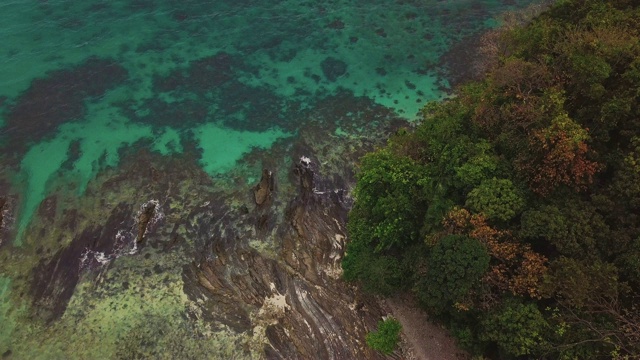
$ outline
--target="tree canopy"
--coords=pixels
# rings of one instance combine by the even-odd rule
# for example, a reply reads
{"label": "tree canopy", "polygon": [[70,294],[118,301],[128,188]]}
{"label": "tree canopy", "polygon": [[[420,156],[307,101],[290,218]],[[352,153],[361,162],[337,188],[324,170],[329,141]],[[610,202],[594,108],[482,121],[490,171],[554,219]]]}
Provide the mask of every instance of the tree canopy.
{"label": "tree canopy", "polygon": [[461,345],[474,354],[506,359],[524,356],[539,358],[593,358],[640,357],[640,266],[640,2],[633,0],[562,0],[526,24],[499,29],[485,38],[484,62],[488,67],[483,79],[456,88],[456,96],[442,102],[429,103],[423,110],[423,119],[415,127],[396,133],[385,147],[365,156],[360,163],[355,194],[356,201],[348,222],[349,237],[343,264],[345,279],[359,282],[367,291],[385,295],[411,290],[423,306],[449,327]]}

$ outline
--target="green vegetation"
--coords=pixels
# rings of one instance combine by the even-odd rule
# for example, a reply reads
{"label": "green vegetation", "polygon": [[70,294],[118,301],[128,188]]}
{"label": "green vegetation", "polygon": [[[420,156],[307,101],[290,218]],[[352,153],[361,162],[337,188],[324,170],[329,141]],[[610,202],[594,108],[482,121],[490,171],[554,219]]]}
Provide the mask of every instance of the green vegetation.
{"label": "green vegetation", "polygon": [[[414,129],[398,131],[386,146],[362,158],[355,194],[356,201],[348,222],[349,240],[343,265],[345,279],[358,282],[369,292],[386,295],[410,290],[429,312],[449,327],[461,346],[476,355],[507,359],[525,356],[536,358],[620,358],[640,356],[640,265],[640,2],[633,0],[563,0],[524,26],[511,26],[486,36],[483,52],[487,72],[485,78],[457,89],[457,96],[445,102],[428,104],[423,111],[424,118]],[[366,342],[377,344],[380,335],[370,335]]]}
{"label": "green vegetation", "polygon": [[458,235],[448,235],[439,241],[434,247],[428,259],[428,271],[425,277],[417,280],[417,292],[422,302],[435,312],[439,313],[462,301],[467,294],[476,286],[489,265],[490,258],[483,246],[478,240]]}
{"label": "green vegetation", "polygon": [[395,349],[399,340],[402,327],[400,323],[394,319],[390,318],[383,321],[379,321],[377,331],[370,332],[366,337],[366,342],[369,347],[386,355],[391,354]]}

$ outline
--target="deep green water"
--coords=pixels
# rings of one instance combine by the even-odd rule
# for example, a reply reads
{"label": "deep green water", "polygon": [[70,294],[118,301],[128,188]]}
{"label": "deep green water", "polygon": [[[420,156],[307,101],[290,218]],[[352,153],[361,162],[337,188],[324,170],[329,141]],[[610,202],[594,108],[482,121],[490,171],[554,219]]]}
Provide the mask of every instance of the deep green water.
{"label": "deep green water", "polygon": [[[11,232],[15,247],[29,240],[29,224],[37,207],[50,192],[53,185],[65,181],[74,184],[75,196],[82,196],[88,184],[103,168],[119,166],[119,150],[127,146],[147,147],[162,154],[180,153],[189,146],[200,149],[198,161],[210,176],[225,175],[252,147],[268,148],[279,138],[297,136],[305,111],[324,98],[342,91],[370,98],[411,120],[425,102],[443,97],[448,84],[437,66],[440,58],[455,42],[497,24],[495,17],[503,11],[525,6],[533,0],[420,0],[334,0],[328,1],[262,0],[194,1],[190,0],[80,1],[38,1],[14,0],[0,3],[0,120],[2,176],[20,196],[20,206]],[[11,280],[0,274],[0,350],[13,329],[8,314],[23,310],[7,302]]]}

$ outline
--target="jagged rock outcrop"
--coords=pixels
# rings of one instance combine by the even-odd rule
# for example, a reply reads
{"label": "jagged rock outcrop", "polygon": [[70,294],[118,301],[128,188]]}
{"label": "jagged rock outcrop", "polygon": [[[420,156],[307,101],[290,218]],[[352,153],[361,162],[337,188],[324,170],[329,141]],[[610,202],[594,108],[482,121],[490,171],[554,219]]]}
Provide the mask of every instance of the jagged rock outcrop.
{"label": "jagged rock outcrop", "polygon": [[144,236],[146,233],[150,222],[153,218],[156,212],[157,202],[153,201],[150,201],[144,204],[143,204],[140,210],[138,217],[138,233],[136,239],[136,243],[141,244],[144,240]]}
{"label": "jagged rock outcrop", "polygon": [[3,225],[4,215],[4,209],[6,202],[7,202],[6,197],[2,196],[1,198],[0,196],[0,227],[1,229]]}
{"label": "jagged rock outcrop", "polygon": [[382,313],[374,300],[359,296],[358,291],[340,280],[340,262],[343,252],[347,211],[341,189],[316,189],[318,176],[310,160],[303,157],[293,170],[297,184],[293,197],[282,207],[274,206],[273,216],[283,216],[283,221],[276,222],[259,238],[252,241],[265,242],[273,241],[275,246],[273,257],[269,257],[250,246],[250,239],[260,233],[253,222],[260,217],[226,210],[224,216],[208,224],[200,223],[209,230],[194,227],[192,231],[212,235],[202,252],[202,258],[185,267],[184,275],[185,291],[189,297],[203,305],[200,315],[240,332],[246,332],[252,335],[255,347],[261,348],[258,353],[270,359],[339,359],[376,358],[381,357],[368,348],[363,340],[367,332],[371,330]]}
{"label": "jagged rock outcrop", "polygon": [[255,202],[258,206],[262,205],[270,199],[271,195],[275,188],[273,174],[272,172],[266,169],[263,169],[262,176],[260,181],[254,189],[254,194]]}

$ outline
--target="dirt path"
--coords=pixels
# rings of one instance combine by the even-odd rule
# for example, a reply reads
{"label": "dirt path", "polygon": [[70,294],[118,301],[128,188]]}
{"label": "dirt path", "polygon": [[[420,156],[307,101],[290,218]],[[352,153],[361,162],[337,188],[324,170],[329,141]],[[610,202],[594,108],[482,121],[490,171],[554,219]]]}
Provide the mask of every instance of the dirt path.
{"label": "dirt path", "polygon": [[468,358],[468,355],[457,347],[453,338],[449,336],[445,329],[438,325],[431,322],[425,312],[419,309],[415,300],[410,297],[406,296],[398,296],[385,300],[386,306],[391,312],[395,318],[399,320],[403,327],[403,350],[405,358],[409,359],[424,360],[456,360]]}

